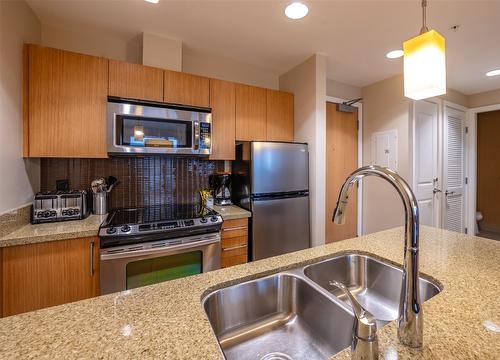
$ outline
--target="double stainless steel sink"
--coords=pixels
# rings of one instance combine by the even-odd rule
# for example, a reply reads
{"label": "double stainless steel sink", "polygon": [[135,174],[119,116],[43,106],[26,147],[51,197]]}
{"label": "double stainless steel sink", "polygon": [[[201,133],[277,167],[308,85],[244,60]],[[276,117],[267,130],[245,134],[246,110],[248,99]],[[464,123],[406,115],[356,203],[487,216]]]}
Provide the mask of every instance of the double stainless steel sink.
{"label": "double stainless steel sink", "polygon": [[[340,289],[328,285],[330,281],[334,280],[344,283],[363,307],[374,315],[380,328],[389,322],[397,319],[402,281],[402,269],[388,262],[371,256],[352,253],[334,257],[314,264],[220,289],[208,294],[203,300],[204,308],[226,359],[260,359],[267,360],[290,359],[327,359],[351,345],[354,318],[352,311]],[[441,292],[440,286],[431,280],[420,276],[421,299],[422,303]]]}

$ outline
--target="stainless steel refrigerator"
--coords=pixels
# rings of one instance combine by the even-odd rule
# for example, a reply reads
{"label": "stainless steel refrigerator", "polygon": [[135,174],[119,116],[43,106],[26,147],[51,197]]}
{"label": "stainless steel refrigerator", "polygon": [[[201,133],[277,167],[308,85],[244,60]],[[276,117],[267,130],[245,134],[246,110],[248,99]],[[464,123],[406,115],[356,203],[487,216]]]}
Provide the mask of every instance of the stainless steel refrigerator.
{"label": "stainless steel refrigerator", "polygon": [[250,231],[250,249],[249,254],[250,260],[257,260],[303,249],[310,247],[309,193],[308,150],[307,144],[299,143],[275,142],[244,142],[238,144],[236,148],[236,159],[233,163],[232,197],[234,203],[247,209],[252,212]]}

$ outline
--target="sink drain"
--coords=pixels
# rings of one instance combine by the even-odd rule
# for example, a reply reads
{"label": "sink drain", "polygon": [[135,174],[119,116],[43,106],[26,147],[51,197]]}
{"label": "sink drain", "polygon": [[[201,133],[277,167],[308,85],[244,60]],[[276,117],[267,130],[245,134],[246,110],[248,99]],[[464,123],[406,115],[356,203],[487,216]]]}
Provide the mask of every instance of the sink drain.
{"label": "sink drain", "polygon": [[278,352],[273,352],[267,354],[260,358],[262,359],[259,360],[292,360],[294,359],[290,356],[284,353]]}

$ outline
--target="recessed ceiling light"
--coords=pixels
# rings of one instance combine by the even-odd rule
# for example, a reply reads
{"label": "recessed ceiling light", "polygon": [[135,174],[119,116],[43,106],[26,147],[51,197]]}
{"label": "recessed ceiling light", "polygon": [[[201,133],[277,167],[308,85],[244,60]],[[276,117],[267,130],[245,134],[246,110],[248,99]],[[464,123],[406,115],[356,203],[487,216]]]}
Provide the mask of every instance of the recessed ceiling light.
{"label": "recessed ceiling light", "polygon": [[285,8],[285,14],[288,18],[296,20],[296,19],[300,19],[304,17],[308,14],[309,9],[306,5],[300,2],[294,2],[290,4]]}
{"label": "recessed ceiling light", "polygon": [[488,71],[486,74],[486,76],[491,77],[500,75],[500,69],[496,69],[494,70]]}
{"label": "recessed ceiling light", "polygon": [[390,59],[394,59],[402,57],[404,54],[403,50],[397,49],[399,50],[393,50],[387,53],[386,56],[386,57]]}
{"label": "recessed ceiling light", "polygon": [[157,4],[159,3],[159,0],[143,0],[150,3]]}

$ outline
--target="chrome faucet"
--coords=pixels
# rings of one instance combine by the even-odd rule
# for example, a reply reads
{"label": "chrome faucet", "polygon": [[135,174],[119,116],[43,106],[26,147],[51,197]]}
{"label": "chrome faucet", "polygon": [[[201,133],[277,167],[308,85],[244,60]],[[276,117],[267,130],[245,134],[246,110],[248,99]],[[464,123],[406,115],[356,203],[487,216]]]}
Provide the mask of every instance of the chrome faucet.
{"label": "chrome faucet", "polygon": [[422,346],[423,340],[423,311],[420,300],[419,271],[419,210],[417,201],[410,187],[404,179],[395,172],[389,169],[373,165],[360,168],[353,172],[346,180],[341,189],[335,210],[334,211],[332,221],[339,225],[345,223],[345,208],[348,202],[348,193],[350,188],[361,179],[366,176],[376,176],[386,180],[395,188],[403,201],[406,214],[405,223],[405,231],[404,254],[403,275],[399,309],[398,324],[398,337],[401,343],[412,348],[418,348]]}
{"label": "chrome faucet", "polygon": [[343,291],[350,303],[354,314],[353,334],[351,346],[351,358],[354,360],[378,360],[379,354],[376,319],[373,315],[369,312],[360,304],[343,283],[334,280],[330,281],[330,285],[337,287]]}

